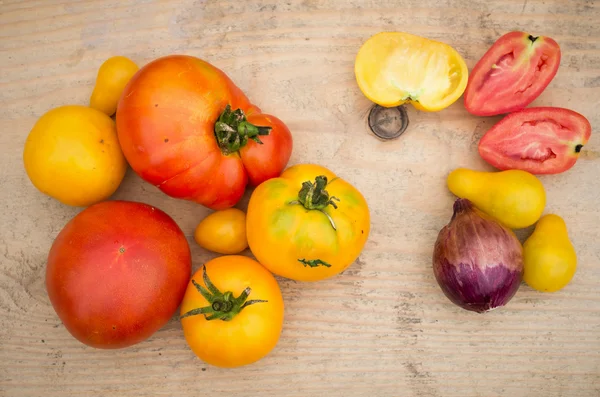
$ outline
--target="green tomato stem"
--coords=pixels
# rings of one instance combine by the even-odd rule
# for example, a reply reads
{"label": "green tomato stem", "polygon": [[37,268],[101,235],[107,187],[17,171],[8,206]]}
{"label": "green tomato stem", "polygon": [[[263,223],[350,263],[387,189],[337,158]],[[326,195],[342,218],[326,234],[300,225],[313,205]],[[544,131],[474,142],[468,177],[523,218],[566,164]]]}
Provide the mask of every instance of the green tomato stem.
{"label": "green tomato stem", "polygon": [[337,206],[333,200],[340,200],[336,197],[329,197],[327,190],[325,190],[327,183],[327,177],[323,175],[315,177],[315,183],[308,181],[303,182],[301,190],[299,191],[298,200],[306,209],[313,210],[313,209],[322,210],[330,205],[337,209]]}
{"label": "green tomato stem", "polygon": [[337,210],[337,206],[334,201],[340,201],[338,197],[332,196],[330,198],[329,194],[325,188],[328,182],[326,176],[320,175],[315,178],[315,183],[308,181],[302,182],[302,187],[298,195],[298,199],[291,202],[288,204],[301,204],[308,210],[317,210],[323,213],[328,219],[333,229],[337,231],[335,223],[329,214],[324,209],[330,205]]}
{"label": "green tomato stem", "polygon": [[240,108],[232,112],[230,104],[228,104],[215,124],[215,136],[221,150],[225,156],[238,151],[246,145],[250,138],[259,144],[263,144],[259,137],[260,136],[270,135],[271,127],[265,126],[257,126],[252,124],[246,120],[246,116]]}
{"label": "green tomato stem", "polygon": [[219,319],[225,321],[230,321],[246,307],[253,304],[267,302],[267,300],[247,300],[252,288],[248,287],[235,299],[232,292],[228,291],[224,293],[220,292],[210,280],[207,274],[205,265],[203,267],[203,280],[206,286],[206,289],[192,278],[192,283],[198,291],[211,305],[190,310],[181,316],[180,319],[196,315],[203,314],[206,320],[212,320]]}

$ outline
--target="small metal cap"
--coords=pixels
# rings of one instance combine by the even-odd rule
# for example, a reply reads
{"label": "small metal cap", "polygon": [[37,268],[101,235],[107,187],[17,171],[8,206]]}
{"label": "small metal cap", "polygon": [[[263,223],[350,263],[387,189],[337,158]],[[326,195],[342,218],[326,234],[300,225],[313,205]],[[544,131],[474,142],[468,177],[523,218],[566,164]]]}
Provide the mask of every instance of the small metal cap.
{"label": "small metal cap", "polygon": [[372,132],[381,139],[388,140],[394,139],[400,136],[406,129],[409,123],[407,112],[404,106],[392,107],[383,107],[379,105],[375,105],[370,111],[368,119],[369,126]]}

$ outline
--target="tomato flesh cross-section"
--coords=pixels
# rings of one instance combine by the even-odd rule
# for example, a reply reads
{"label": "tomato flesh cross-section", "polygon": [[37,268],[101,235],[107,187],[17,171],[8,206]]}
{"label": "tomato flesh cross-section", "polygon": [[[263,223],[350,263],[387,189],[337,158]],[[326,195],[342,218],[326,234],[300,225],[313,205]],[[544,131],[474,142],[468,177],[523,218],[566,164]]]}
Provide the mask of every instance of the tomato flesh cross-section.
{"label": "tomato flesh cross-section", "polygon": [[554,174],[563,172],[571,168],[576,162],[584,145],[588,142],[591,135],[591,126],[588,120],[582,115],[569,109],[554,107],[533,107],[509,114],[484,134],[479,143],[479,153],[484,160],[500,170],[519,169],[535,174]]}
{"label": "tomato flesh cross-section", "polygon": [[560,63],[561,53],[559,46],[552,38],[542,36],[536,37],[524,32],[516,31],[501,36],[488,50],[477,63],[469,75],[469,80],[464,95],[464,103],[467,110],[472,114],[480,116],[489,116],[503,114],[523,109],[539,96],[549,84],[556,74]]}
{"label": "tomato flesh cross-section", "polygon": [[426,111],[439,111],[449,106],[457,100],[465,90],[468,78],[468,70],[464,60],[456,50],[447,44],[402,32],[382,32],[371,37],[360,48],[355,61],[355,73],[358,86],[367,98],[381,106],[388,107],[398,106],[405,103],[412,103],[416,108]]}

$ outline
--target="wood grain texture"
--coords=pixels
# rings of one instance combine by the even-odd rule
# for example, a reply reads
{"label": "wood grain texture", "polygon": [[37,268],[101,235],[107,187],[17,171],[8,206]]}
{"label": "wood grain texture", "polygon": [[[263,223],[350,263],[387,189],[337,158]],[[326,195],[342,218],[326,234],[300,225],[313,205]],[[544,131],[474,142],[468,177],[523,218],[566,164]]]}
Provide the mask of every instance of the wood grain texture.
{"label": "wood grain texture", "polygon": [[[470,68],[500,34],[518,29],[557,39],[564,53],[558,75],[534,104],[569,107],[588,116],[595,132],[600,126],[600,1],[584,0],[285,0],[281,1],[203,0],[0,0],[0,186],[0,396],[344,396],[405,396],[410,397],[493,396],[600,397],[600,211],[599,207],[600,139],[594,133],[579,162],[570,172],[541,178],[548,192],[547,210],[564,216],[580,259],[577,273],[571,284],[560,293],[543,295],[524,285],[506,308],[478,316],[451,305],[434,281],[430,254],[439,229],[450,219],[453,197],[444,185],[447,172],[460,166],[488,169],[475,150],[479,138],[498,118],[471,117],[459,101],[443,112],[426,114],[409,107],[410,126],[400,139],[382,143],[367,129],[367,114],[372,104],[360,93],[353,76],[354,57],[363,40],[382,30],[403,30],[451,43],[465,58]],[[224,70],[262,109],[283,119],[294,133],[295,145],[291,163],[316,162],[331,168],[364,192],[372,210],[372,233],[363,254],[344,274],[327,281],[310,284],[280,280],[286,304],[284,332],[275,350],[262,361],[244,368],[226,371],[203,364],[187,347],[179,323],[174,319],[148,341],[121,351],[102,351],[84,347],[69,335],[50,306],[43,281],[46,256],[55,235],[80,209],[66,207],[34,190],[24,171],[21,158],[25,138],[38,117],[51,108],[70,103],[87,105],[98,66],[111,55],[126,55],[140,64],[176,52],[202,57]],[[168,212],[188,235],[196,269],[213,255],[197,247],[192,238],[194,227],[209,211],[201,206],[167,197],[129,171],[114,198],[144,201]],[[238,206],[244,209],[249,194]],[[518,233],[524,239],[531,229]]]}

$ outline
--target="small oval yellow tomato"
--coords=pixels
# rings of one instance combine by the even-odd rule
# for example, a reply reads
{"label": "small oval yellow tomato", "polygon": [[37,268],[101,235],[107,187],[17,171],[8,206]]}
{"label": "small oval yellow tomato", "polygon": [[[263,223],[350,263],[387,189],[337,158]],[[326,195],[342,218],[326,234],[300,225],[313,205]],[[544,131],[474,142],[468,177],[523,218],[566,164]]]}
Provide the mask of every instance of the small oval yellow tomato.
{"label": "small oval yellow tomato", "polygon": [[222,254],[236,254],[245,250],[248,246],[246,235],[246,216],[244,212],[236,208],[230,208],[225,210],[216,211],[209,215],[200,222],[196,228],[194,236],[195,240],[201,247],[214,252]]}
{"label": "small oval yellow tomato", "polygon": [[27,137],[23,154],[24,167],[29,178],[37,189],[67,205],[76,206],[87,206],[104,200],[111,196],[119,186],[127,170],[127,163],[119,145],[114,121],[104,113],[88,107],[76,105],[69,105],[52,109],[40,117]]}
{"label": "small oval yellow tomato", "polygon": [[358,85],[364,95],[372,101],[384,107],[398,106],[407,102],[412,104],[415,108],[425,111],[439,111],[449,106],[459,98],[466,88],[468,80],[468,68],[462,56],[448,44],[403,32],[381,32],[370,37],[360,48],[355,59],[355,74]]}
{"label": "small oval yellow tomato", "polygon": [[368,238],[370,230],[370,212],[365,198],[355,187],[326,168],[313,164],[299,164],[288,168],[279,177],[270,179],[259,185],[252,194],[248,205],[247,216],[247,234],[249,246],[256,259],[264,266],[277,275],[299,281],[316,281],[331,277],[343,271],[355,261],[362,250]]}
{"label": "small oval yellow tomato", "polygon": [[111,117],[115,112],[120,98],[127,84],[139,68],[133,61],[126,57],[122,56],[115,56],[106,60],[100,67],[97,74],[96,81],[90,100],[90,107],[101,111]]}
{"label": "small oval yellow tomato", "polygon": [[248,257],[236,255],[219,256],[207,262],[194,274],[185,293],[181,306],[181,322],[186,341],[193,352],[203,361],[214,366],[230,368],[251,364],[266,356],[276,346],[282,330],[284,317],[284,301],[278,284],[274,276],[258,262]]}
{"label": "small oval yellow tomato", "polygon": [[560,216],[553,214],[543,216],[538,222],[533,233],[524,243],[524,272],[523,279],[529,286],[539,291],[548,292],[555,292],[565,287],[572,279],[576,271],[577,263],[577,258],[575,250],[569,238],[566,224]]}

